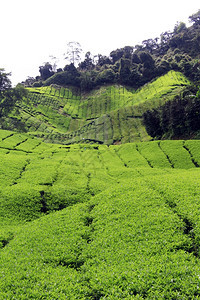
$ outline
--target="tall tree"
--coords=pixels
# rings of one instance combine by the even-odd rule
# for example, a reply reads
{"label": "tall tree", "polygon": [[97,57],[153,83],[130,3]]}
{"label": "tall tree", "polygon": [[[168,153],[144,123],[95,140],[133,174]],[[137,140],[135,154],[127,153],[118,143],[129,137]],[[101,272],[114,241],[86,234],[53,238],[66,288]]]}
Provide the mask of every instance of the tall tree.
{"label": "tall tree", "polygon": [[42,80],[45,80],[52,76],[54,73],[52,69],[53,69],[52,65],[48,62],[47,62],[43,65],[45,66],[41,66],[40,65],[39,70]]}
{"label": "tall tree", "polygon": [[91,53],[88,51],[85,55],[85,60],[79,64],[79,68],[83,70],[90,70],[94,68],[95,66],[93,62],[93,58]]}
{"label": "tall tree", "polygon": [[124,52],[122,48],[121,49],[117,49],[113,51],[110,53],[110,57],[112,58],[112,63],[114,64],[123,57]]}
{"label": "tall tree", "polygon": [[67,45],[67,50],[65,54],[64,52],[65,59],[69,62],[67,63],[72,63],[74,65],[78,65],[79,61],[80,63],[82,50],[80,43],[76,42],[72,41],[74,42],[69,42]]}
{"label": "tall tree", "polygon": [[109,57],[99,54],[98,55],[98,59],[97,64],[98,66],[102,66],[108,64],[108,65],[112,63]]}
{"label": "tall tree", "polygon": [[10,79],[7,77],[11,75],[10,73],[6,73],[4,69],[0,68],[0,117],[2,117],[6,115],[10,110],[12,110],[15,105],[16,101],[20,100],[25,96],[27,95],[26,90],[20,85],[19,84],[16,88],[12,88]]}
{"label": "tall tree", "polygon": [[144,47],[144,49],[151,53],[151,54],[155,51],[153,50],[157,50],[159,48],[159,44],[158,43],[159,39],[157,38],[153,39],[148,39],[143,41],[142,43]]}
{"label": "tall tree", "polygon": [[130,66],[130,61],[129,59],[121,58],[120,62],[119,73],[119,79],[121,84],[130,85],[131,85],[130,80],[131,73]]}
{"label": "tall tree", "polygon": [[52,55],[49,55],[50,61],[51,61],[52,69],[52,70],[55,74],[57,70],[57,65],[59,60],[56,56]]}
{"label": "tall tree", "polygon": [[10,77],[11,73],[6,73],[4,69],[2,68],[0,68],[0,94],[4,91],[10,88],[11,88],[11,82],[9,78],[8,77],[9,75]]}

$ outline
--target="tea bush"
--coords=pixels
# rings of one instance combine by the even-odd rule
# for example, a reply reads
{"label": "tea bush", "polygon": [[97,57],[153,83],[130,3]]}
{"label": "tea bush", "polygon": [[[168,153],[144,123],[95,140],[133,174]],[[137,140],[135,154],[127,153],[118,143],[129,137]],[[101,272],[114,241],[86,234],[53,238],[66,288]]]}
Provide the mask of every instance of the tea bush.
{"label": "tea bush", "polygon": [[0,144],[0,253],[0,299],[7,299],[168,299],[198,299],[200,295],[199,289],[200,279],[199,247],[200,243],[200,223],[199,214],[200,204],[199,157],[198,152],[200,141],[160,141],[114,145],[110,146],[95,144],[79,144],[69,145],[47,144],[26,134],[20,135],[14,132],[0,132],[3,140]]}

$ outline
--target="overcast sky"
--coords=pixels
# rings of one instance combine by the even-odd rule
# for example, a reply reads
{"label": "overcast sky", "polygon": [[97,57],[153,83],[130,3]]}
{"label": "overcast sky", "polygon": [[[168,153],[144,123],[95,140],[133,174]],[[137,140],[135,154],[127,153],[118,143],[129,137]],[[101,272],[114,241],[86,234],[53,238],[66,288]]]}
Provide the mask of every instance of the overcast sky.
{"label": "overcast sky", "polygon": [[12,72],[12,82],[15,84],[24,80],[29,76],[34,76],[39,75],[39,66],[48,61],[50,55],[61,56],[66,50],[67,43],[71,41],[78,41],[85,52],[89,51],[93,54],[109,55],[111,51],[128,45],[133,46],[141,43],[144,39],[159,37],[161,33],[173,29],[176,22],[181,21],[187,23],[189,16],[197,12],[200,7],[199,0],[192,0],[188,1],[178,0],[170,0],[166,1],[158,0],[82,0],[0,0],[1,4],[0,29],[1,27],[0,42],[0,68],[5,68],[7,72]]}

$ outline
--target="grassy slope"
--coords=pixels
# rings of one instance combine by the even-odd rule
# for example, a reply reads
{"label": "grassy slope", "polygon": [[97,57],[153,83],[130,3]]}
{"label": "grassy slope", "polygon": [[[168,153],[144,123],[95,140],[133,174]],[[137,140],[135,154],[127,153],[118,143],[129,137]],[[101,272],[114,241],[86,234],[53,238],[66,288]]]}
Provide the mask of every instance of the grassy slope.
{"label": "grassy slope", "polygon": [[199,249],[200,233],[199,210],[200,206],[199,171],[200,160],[199,151],[200,141],[161,141],[125,144],[117,146],[79,144],[70,146],[44,143],[27,135],[0,130],[0,159],[1,163],[0,198],[0,299],[157,299],[198,299],[200,295],[199,289],[200,275],[200,256]]}
{"label": "grassy slope", "polygon": [[15,112],[11,114],[13,126],[14,129],[17,126],[22,128],[34,135],[41,136],[45,141],[64,143],[68,144],[73,143],[91,141],[95,141],[101,143],[110,144],[143,141],[146,141],[150,139],[141,121],[143,112],[153,107],[156,107],[169,100],[183,88],[183,86],[188,85],[189,81],[179,72],[171,71],[169,73],[135,91],[127,89],[121,86],[112,86],[102,87],[87,94],[82,94],[78,91],[67,88],[59,87],[51,87],[33,88],[29,89],[28,103],[25,102],[18,107],[19,115]]}

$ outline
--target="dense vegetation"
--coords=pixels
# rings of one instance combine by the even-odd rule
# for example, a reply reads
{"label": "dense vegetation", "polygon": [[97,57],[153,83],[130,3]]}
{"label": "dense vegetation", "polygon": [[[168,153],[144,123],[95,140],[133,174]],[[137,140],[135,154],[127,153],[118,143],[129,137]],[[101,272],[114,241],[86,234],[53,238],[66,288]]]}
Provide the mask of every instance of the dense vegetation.
{"label": "dense vegetation", "polygon": [[0,130],[1,179],[0,234],[1,247],[0,254],[0,299],[7,299],[101,299],[196,299],[200,296],[199,287],[199,197],[199,168],[200,162],[199,149],[200,141],[161,141],[125,144],[120,146],[88,145],[84,144],[67,146],[55,144],[46,144],[25,134]]}
{"label": "dense vegetation", "polygon": [[171,70],[182,72],[186,76],[193,81],[199,80],[199,57],[200,45],[199,41],[200,37],[200,11],[188,18],[192,24],[188,29],[182,21],[175,25],[173,32],[165,32],[161,34],[159,38],[143,40],[142,45],[129,46],[111,51],[110,55],[106,56],[99,54],[95,57],[88,51],[85,55],[85,59],[80,62],[80,57],[81,47],[79,43],[69,42],[67,50],[67,57],[68,65],[61,69],[56,70],[56,65],[48,62],[39,68],[41,74],[35,78],[29,78],[26,84],[31,84],[38,86],[55,84],[63,86],[70,85],[78,87],[83,91],[87,91],[106,84],[120,84],[136,88],[142,86],[153,79],[166,73]]}
{"label": "dense vegetation", "polygon": [[56,142],[67,144],[85,142],[92,142],[110,144],[140,141],[146,141],[151,139],[146,130],[143,124],[143,113],[152,108],[156,108],[172,99],[191,83],[181,72],[169,71],[168,73],[147,84],[141,88],[136,90],[119,85],[105,86],[87,93],[83,93],[80,89],[69,87],[51,86],[36,88],[28,88],[28,94],[19,101],[16,102],[14,108],[7,114],[1,118],[1,126],[3,129],[16,130],[23,132],[28,132],[32,135],[40,137],[45,141]]}
{"label": "dense vegetation", "polygon": [[200,91],[196,86],[191,86],[186,89],[179,95],[178,95],[171,101],[167,102],[163,105],[157,108],[151,110],[147,110],[143,115],[143,122],[146,128],[149,135],[155,138],[161,139],[162,138],[168,139],[172,138],[187,137],[194,137],[196,132],[200,131]]}

